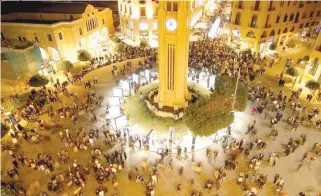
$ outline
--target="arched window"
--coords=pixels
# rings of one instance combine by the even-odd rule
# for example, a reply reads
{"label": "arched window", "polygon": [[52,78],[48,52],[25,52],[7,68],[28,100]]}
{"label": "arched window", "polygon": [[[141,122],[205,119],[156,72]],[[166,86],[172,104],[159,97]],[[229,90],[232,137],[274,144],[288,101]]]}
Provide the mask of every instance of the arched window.
{"label": "arched window", "polygon": [[266,31],[264,31],[261,36],[261,38],[263,38],[267,37],[267,35]]}
{"label": "arched window", "polygon": [[276,23],[279,23],[281,15],[279,14],[278,14],[276,19]]}
{"label": "arched window", "polygon": [[240,22],[241,14],[239,11],[236,15],[235,19],[235,23],[236,25],[240,25]]}
{"label": "arched window", "polygon": [[270,36],[274,36],[275,35],[275,31],[273,29],[270,34]]}
{"label": "arched window", "polygon": [[249,31],[246,36],[246,37],[255,38],[256,37],[255,32],[251,31]]}
{"label": "arched window", "polygon": [[290,31],[291,32],[293,32],[295,28],[293,27],[295,26],[293,26]]}
{"label": "arched window", "polygon": [[255,28],[256,27],[257,19],[257,15],[253,15],[252,18],[250,27]]}
{"label": "arched window", "polygon": [[286,27],[283,31],[283,33],[288,33],[286,32],[288,31]]}

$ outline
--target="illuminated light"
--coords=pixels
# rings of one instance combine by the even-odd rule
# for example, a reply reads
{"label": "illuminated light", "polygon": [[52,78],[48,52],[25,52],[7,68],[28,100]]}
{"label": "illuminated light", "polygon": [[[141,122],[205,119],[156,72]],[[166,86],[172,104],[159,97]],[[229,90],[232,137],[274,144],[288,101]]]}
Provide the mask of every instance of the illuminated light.
{"label": "illuminated light", "polygon": [[152,28],[155,30],[159,29],[158,28],[158,23],[157,22],[153,22],[152,24]]}
{"label": "illuminated light", "polygon": [[143,22],[139,23],[139,30],[148,30],[148,23],[146,22]]}
{"label": "illuminated light", "polygon": [[217,37],[217,33],[219,28],[220,22],[221,21],[219,17],[218,17],[213,24],[209,32],[208,37],[211,38]]}
{"label": "illuminated light", "polygon": [[159,43],[157,42],[159,41],[154,39],[150,41],[150,47],[154,48],[158,47]]}
{"label": "illuminated light", "polygon": [[133,21],[129,21],[129,23],[128,23],[130,28],[133,29]]}
{"label": "illuminated light", "polygon": [[138,6],[139,7],[135,6],[132,6],[132,13],[131,18],[134,19],[139,19],[140,17],[140,7]]}
{"label": "illuminated light", "polygon": [[202,15],[202,11],[200,11],[196,13],[192,18],[190,22],[190,27],[194,26],[200,18]]}

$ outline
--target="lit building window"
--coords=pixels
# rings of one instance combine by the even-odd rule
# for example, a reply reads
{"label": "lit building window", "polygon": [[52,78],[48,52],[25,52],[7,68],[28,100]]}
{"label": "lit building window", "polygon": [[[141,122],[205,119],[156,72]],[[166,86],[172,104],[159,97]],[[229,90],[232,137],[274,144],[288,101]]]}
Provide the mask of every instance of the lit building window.
{"label": "lit building window", "polygon": [[129,27],[133,29],[133,22],[131,21],[127,24],[129,24]]}
{"label": "lit building window", "polygon": [[47,34],[48,40],[51,41],[52,41],[52,39],[51,34]]}
{"label": "lit building window", "polygon": [[152,24],[152,28],[155,30],[158,29],[158,23],[157,22],[153,22]]}
{"label": "lit building window", "polygon": [[148,30],[148,23],[144,22],[141,22],[139,25],[139,30]]}

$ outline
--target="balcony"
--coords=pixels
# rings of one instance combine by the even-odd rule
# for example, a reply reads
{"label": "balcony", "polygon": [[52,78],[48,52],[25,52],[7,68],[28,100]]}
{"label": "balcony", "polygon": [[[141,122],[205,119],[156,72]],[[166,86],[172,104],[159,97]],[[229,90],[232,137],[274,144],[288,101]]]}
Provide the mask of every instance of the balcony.
{"label": "balcony", "polygon": [[261,11],[261,8],[259,7],[251,7],[251,10],[254,11]]}
{"label": "balcony", "polygon": [[269,6],[268,11],[275,11],[275,7],[270,7]]}

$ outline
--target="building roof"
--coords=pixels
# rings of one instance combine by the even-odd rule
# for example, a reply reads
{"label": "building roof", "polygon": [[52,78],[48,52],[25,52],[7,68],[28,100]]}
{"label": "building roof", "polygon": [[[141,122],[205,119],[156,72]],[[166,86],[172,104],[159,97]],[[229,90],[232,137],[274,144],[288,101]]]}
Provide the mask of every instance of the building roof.
{"label": "building roof", "polygon": [[89,4],[85,2],[33,2],[23,1],[15,2],[7,1],[3,1],[1,4],[1,10],[2,14],[12,13],[13,12],[23,12],[44,13],[65,13],[76,14],[80,14],[85,12],[85,8]]}
{"label": "building roof", "polygon": [[[54,24],[59,22],[63,22],[65,21],[59,20],[61,21],[53,21],[37,20],[22,20],[17,19],[13,20],[4,20],[0,22],[16,23],[20,23],[35,24]],[[70,22],[71,21],[67,21],[65,22]]]}

